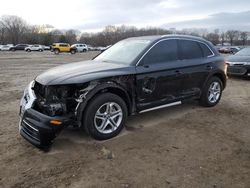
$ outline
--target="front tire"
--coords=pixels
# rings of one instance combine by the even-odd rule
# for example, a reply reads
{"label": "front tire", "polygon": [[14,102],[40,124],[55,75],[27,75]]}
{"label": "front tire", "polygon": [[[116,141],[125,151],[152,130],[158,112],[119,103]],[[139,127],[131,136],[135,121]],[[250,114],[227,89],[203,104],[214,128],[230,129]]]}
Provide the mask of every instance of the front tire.
{"label": "front tire", "polygon": [[205,87],[203,89],[202,94],[200,100],[200,104],[203,106],[208,107],[212,107],[216,105],[220,101],[222,93],[223,87],[223,86],[222,82],[220,78],[213,76],[215,77],[210,78],[207,83]]}
{"label": "front tire", "polygon": [[60,50],[58,49],[54,49],[54,52],[57,56],[60,52]]}
{"label": "front tire", "polygon": [[94,138],[98,140],[105,140],[114,137],[120,133],[124,126],[127,116],[127,108],[126,104],[123,99],[116,95],[111,93],[105,93],[97,96],[91,100],[85,111],[85,112],[83,120],[84,130]]}

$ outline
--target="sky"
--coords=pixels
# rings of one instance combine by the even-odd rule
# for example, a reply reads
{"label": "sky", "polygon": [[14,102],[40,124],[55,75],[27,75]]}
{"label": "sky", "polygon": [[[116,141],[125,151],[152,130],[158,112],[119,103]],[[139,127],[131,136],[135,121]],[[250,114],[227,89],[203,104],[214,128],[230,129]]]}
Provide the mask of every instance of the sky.
{"label": "sky", "polygon": [[16,15],[21,17],[27,21],[30,24],[40,25],[45,24],[49,24],[59,29],[77,29],[81,31],[97,31],[102,29],[108,25],[131,25],[139,27],[145,27],[149,26],[170,28],[174,27],[178,29],[193,27],[202,27],[213,28],[220,27],[225,28],[238,27],[244,29],[250,29],[250,0],[219,0],[221,1],[215,0],[62,0],[58,1],[44,0],[40,1],[30,0],[14,0],[8,1],[5,0],[1,2],[0,11],[0,16],[5,15]]}

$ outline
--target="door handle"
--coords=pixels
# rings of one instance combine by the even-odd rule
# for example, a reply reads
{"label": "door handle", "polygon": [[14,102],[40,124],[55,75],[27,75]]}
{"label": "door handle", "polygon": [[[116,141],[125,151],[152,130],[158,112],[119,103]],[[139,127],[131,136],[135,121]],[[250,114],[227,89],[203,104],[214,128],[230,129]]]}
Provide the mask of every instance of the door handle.
{"label": "door handle", "polygon": [[207,65],[206,68],[208,70],[212,70],[213,68],[211,65]]}
{"label": "door handle", "polygon": [[144,81],[142,88],[143,92],[147,94],[149,94],[153,93],[153,92],[155,89],[156,82],[155,78],[145,78]]}
{"label": "door handle", "polygon": [[175,71],[176,75],[180,75],[184,73],[179,70],[177,70]]}

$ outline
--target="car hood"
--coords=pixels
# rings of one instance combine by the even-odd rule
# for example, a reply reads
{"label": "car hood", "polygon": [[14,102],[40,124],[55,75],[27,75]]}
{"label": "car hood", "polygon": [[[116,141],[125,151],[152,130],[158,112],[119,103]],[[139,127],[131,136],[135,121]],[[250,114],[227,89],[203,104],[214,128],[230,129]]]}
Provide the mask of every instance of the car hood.
{"label": "car hood", "polygon": [[108,63],[90,60],[88,61],[84,61],[75,63],[71,63],[53,68],[41,74],[35,78],[35,80],[43,85],[55,85],[74,84],[83,83],[94,80],[102,78],[105,78],[115,76],[133,74],[135,73],[135,67],[133,66],[123,64],[113,63]]}
{"label": "car hood", "polygon": [[244,56],[236,55],[233,55],[229,56],[227,59],[226,57],[227,61],[232,62],[250,62],[250,56]]}

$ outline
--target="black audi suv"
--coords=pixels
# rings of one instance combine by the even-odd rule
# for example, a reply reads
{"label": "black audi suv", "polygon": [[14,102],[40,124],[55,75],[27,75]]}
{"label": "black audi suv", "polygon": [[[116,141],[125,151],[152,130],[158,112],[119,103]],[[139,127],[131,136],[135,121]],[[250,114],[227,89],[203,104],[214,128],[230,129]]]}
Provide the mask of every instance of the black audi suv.
{"label": "black audi suv", "polygon": [[210,42],[198,37],[174,35],[168,35],[164,36],[153,36],[130,38],[120,41],[96,57],[92,60],[81,62],[68,64],[53,68],[36,77],[25,89],[20,108],[20,134],[31,143],[40,148],[46,148],[50,146],[54,139],[63,128],[67,126],[72,125],[87,132],[92,137],[99,140],[108,139],[117,135],[123,129],[127,116],[154,110],[161,108],[180,104],[187,99],[194,99],[199,100],[201,105],[207,107],[215,106],[219,102],[223,90],[226,86],[226,74],[227,66],[224,60]]}

